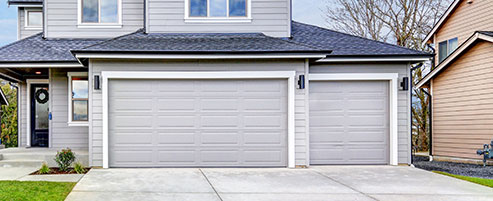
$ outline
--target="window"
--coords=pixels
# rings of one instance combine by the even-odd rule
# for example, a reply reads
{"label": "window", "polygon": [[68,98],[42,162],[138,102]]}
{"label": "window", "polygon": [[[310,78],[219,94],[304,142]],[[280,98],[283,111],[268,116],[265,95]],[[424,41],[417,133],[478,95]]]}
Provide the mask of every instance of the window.
{"label": "window", "polygon": [[248,17],[247,6],[248,8],[248,0],[186,0],[189,4],[189,17],[196,17],[219,18],[233,18],[244,17],[242,18]]}
{"label": "window", "polygon": [[69,121],[68,119],[69,124],[75,125],[76,124],[87,125],[88,119],[88,93],[89,89],[88,82],[87,73],[83,72],[71,72],[73,73],[68,73],[69,81]]}
{"label": "window", "polygon": [[42,11],[38,10],[26,10],[25,15],[26,16],[25,19],[26,20],[25,27],[30,28],[35,28],[42,29],[43,19]]}
{"label": "window", "polygon": [[458,46],[458,38],[452,38],[454,39],[447,40],[439,43],[439,62],[441,62],[448,56],[453,52],[455,51]]}
{"label": "window", "polygon": [[116,24],[120,22],[120,0],[79,0],[79,6],[80,10],[79,23],[92,24]]}

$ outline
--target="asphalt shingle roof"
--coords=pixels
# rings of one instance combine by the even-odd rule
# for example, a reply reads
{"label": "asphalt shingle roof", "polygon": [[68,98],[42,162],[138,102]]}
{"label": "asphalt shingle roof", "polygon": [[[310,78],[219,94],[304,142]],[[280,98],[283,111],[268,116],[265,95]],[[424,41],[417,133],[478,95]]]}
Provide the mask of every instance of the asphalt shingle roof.
{"label": "asphalt shingle roof", "polygon": [[420,55],[429,55],[429,53],[414,50],[395,45],[376,41],[339,32],[311,25],[301,23],[292,21],[292,38],[290,40],[321,48],[329,48],[334,51],[329,56],[382,56],[405,55],[413,56]]}
{"label": "asphalt shingle roof", "polygon": [[40,33],[15,42],[0,48],[0,62],[62,62],[77,61],[70,51],[72,49],[78,49],[104,41],[100,39],[43,39],[41,33]]}
{"label": "asphalt shingle roof", "polygon": [[180,33],[176,34],[172,33],[151,33],[147,34],[140,30],[134,33],[119,37],[91,46],[75,51],[92,52],[100,51],[105,52],[150,52],[173,53],[249,53],[272,52],[319,52],[330,53],[330,49],[325,49],[292,41],[287,41],[280,38],[270,37],[260,33]]}

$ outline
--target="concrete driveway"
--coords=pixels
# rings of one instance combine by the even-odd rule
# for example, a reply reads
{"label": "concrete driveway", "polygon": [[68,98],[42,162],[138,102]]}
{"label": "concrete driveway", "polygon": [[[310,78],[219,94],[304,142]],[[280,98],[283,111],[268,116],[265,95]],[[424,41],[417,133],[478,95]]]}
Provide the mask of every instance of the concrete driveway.
{"label": "concrete driveway", "polygon": [[214,201],[277,201],[292,201],[363,200],[431,200],[435,201],[444,200],[472,200],[476,201],[489,200],[493,197],[493,189],[464,181],[410,167],[374,166],[323,166],[306,169],[206,169],[94,169],[81,179],[67,198],[67,200],[139,200]]}

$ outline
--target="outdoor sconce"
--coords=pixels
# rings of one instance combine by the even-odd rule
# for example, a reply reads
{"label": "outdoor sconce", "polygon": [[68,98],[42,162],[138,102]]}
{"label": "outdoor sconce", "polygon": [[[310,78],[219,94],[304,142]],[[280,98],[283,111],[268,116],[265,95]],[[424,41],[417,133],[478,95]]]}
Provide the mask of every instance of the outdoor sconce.
{"label": "outdoor sconce", "polygon": [[409,77],[404,77],[402,83],[401,81],[400,86],[403,88],[401,89],[405,91],[409,90]]}
{"label": "outdoor sconce", "polygon": [[96,90],[100,89],[100,82],[99,75],[95,75],[94,78],[94,89]]}
{"label": "outdoor sconce", "polygon": [[304,89],[305,87],[305,76],[303,75],[299,75],[298,84],[299,89]]}

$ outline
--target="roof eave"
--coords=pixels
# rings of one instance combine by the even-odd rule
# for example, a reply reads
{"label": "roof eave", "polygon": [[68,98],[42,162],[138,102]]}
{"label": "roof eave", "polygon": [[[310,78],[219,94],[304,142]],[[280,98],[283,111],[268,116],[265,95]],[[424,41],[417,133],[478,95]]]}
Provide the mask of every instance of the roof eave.
{"label": "roof eave", "polygon": [[422,46],[425,46],[434,34],[442,24],[448,17],[453,10],[458,6],[461,1],[462,0],[454,0],[454,1],[449,7],[439,20],[434,26],[430,32],[429,32],[425,38],[422,43]]}
{"label": "roof eave", "polygon": [[10,6],[27,7],[42,7],[43,5],[43,3],[41,2],[19,2],[21,1],[17,2],[16,1],[10,2],[9,0],[8,5]]}
{"label": "roof eave", "polygon": [[422,62],[430,60],[433,55],[434,54],[424,54],[420,55],[347,55],[335,56],[329,55],[325,58],[319,60],[316,62],[417,62]]}

